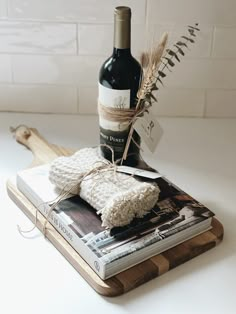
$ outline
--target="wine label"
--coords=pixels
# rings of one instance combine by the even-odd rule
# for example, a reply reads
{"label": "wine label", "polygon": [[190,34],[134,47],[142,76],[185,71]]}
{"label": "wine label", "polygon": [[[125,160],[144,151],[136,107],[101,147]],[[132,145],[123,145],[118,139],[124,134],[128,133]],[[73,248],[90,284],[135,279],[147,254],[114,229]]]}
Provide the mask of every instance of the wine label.
{"label": "wine label", "polygon": [[109,145],[114,151],[116,153],[122,154],[124,150],[128,135],[128,130],[126,129],[122,131],[113,131],[110,129],[106,129],[101,126],[101,123],[100,126],[100,143],[103,144]]}
{"label": "wine label", "polygon": [[102,104],[103,106],[115,108],[126,108],[126,109],[130,108],[130,91],[129,89],[125,90],[121,90],[113,89],[108,88],[99,83],[99,100]]}
{"label": "wine label", "polygon": [[[129,123],[110,121],[106,119],[100,115],[99,117],[100,131],[100,143],[109,145],[114,151],[116,153],[122,154],[124,150],[127,139],[129,127]],[[130,108],[130,90],[120,90],[112,89],[105,87],[99,83],[99,101],[103,106],[122,109],[125,108]]]}

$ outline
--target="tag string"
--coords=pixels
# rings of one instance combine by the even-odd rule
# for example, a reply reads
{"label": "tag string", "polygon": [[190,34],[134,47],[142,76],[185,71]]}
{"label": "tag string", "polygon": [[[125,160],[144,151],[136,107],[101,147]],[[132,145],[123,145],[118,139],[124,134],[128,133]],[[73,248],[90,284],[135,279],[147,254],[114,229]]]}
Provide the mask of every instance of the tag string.
{"label": "tag string", "polygon": [[[97,147],[106,147],[111,151],[112,161],[106,160],[99,160],[94,163],[92,168],[85,173],[81,175],[81,177],[73,185],[73,181],[69,189],[67,191],[66,185],[57,198],[49,202],[39,204],[36,208],[36,212],[35,217],[34,226],[28,230],[24,230],[17,224],[17,228],[20,234],[25,237],[24,233],[25,234],[32,232],[37,226],[38,218],[38,214],[40,206],[46,205],[51,206],[45,218],[42,232],[46,238],[47,225],[49,221],[51,215],[53,211],[62,200],[66,198],[70,195],[73,195],[73,191],[77,190],[77,194],[79,194],[81,183],[86,180],[94,179],[97,176],[103,172],[112,171],[116,176],[117,172],[117,165],[121,160],[115,160],[114,151],[109,145],[105,144],[101,144]],[[133,177],[135,174],[129,174],[128,177]],[[126,180],[127,178],[123,179]],[[118,179],[121,180],[121,178]]]}

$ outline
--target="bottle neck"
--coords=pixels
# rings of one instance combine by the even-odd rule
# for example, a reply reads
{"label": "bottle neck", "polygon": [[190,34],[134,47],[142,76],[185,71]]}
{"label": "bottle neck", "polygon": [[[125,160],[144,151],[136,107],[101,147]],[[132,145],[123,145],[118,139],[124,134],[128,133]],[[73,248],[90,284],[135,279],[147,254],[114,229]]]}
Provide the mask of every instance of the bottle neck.
{"label": "bottle neck", "polygon": [[131,28],[131,17],[127,15],[128,16],[122,17],[118,15],[115,15],[114,26],[114,50],[129,50],[130,52],[130,46]]}
{"label": "bottle neck", "polygon": [[114,46],[113,51],[113,57],[129,57],[131,56],[131,52],[130,48],[123,49],[115,48]]}

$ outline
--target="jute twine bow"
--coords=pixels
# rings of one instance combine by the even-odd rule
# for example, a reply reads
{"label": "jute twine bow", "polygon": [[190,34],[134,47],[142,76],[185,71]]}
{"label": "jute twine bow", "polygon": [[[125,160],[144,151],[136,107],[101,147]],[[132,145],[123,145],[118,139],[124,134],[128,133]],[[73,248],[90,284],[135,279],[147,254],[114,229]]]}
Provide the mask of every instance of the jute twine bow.
{"label": "jute twine bow", "polygon": [[122,161],[127,159],[128,151],[131,141],[132,140],[135,144],[136,146],[140,147],[134,140],[132,136],[134,131],[134,123],[135,123],[137,119],[139,119],[143,117],[144,112],[146,112],[150,106],[149,105],[141,106],[140,104],[140,100],[137,104],[136,107],[132,109],[130,107],[129,109],[125,108],[117,108],[109,107],[102,105],[98,100],[98,111],[99,115],[103,117],[104,119],[115,122],[123,123],[127,123],[127,125],[130,125],[130,129],[128,135],[128,136],[123,154],[121,161],[121,165],[124,162]]}
{"label": "jute twine bow", "polygon": [[[18,230],[23,237],[25,235],[24,234],[32,232],[37,226],[38,214],[39,209],[38,208],[43,205],[47,205],[52,204],[47,214],[43,227],[43,233],[46,238],[46,236],[47,224],[51,215],[53,211],[62,200],[67,198],[69,195],[73,195],[73,193],[76,189],[78,195],[79,194],[81,183],[86,180],[88,180],[95,177],[102,172],[113,171],[116,176],[117,170],[117,164],[121,161],[119,160],[115,160],[114,155],[114,151],[110,146],[105,144],[102,144],[98,146],[100,147],[104,146],[106,147],[111,151],[112,159],[112,161],[106,160],[102,160],[96,161],[91,169],[85,173],[80,176],[79,179],[74,182],[70,188],[70,189],[65,191],[66,187],[64,187],[64,189],[56,199],[49,203],[45,203],[39,204],[36,210],[34,225],[31,229],[27,230],[22,230],[20,226],[18,224],[17,226]],[[132,174],[133,175],[129,175],[129,177],[134,175]]]}

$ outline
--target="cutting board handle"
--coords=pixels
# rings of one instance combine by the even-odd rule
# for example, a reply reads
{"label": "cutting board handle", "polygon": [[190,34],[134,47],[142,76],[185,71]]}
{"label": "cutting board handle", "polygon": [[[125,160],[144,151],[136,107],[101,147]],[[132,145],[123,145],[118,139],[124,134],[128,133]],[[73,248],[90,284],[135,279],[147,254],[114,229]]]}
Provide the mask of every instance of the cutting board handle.
{"label": "cutting board handle", "polygon": [[32,152],[34,158],[32,164],[29,166],[34,166],[49,162],[57,157],[62,155],[67,156],[72,154],[75,150],[66,149],[62,147],[49,143],[45,138],[41,136],[37,129],[29,127],[25,125],[20,125],[15,128],[11,127],[10,130],[14,135],[17,142],[23,145],[27,148]]}

